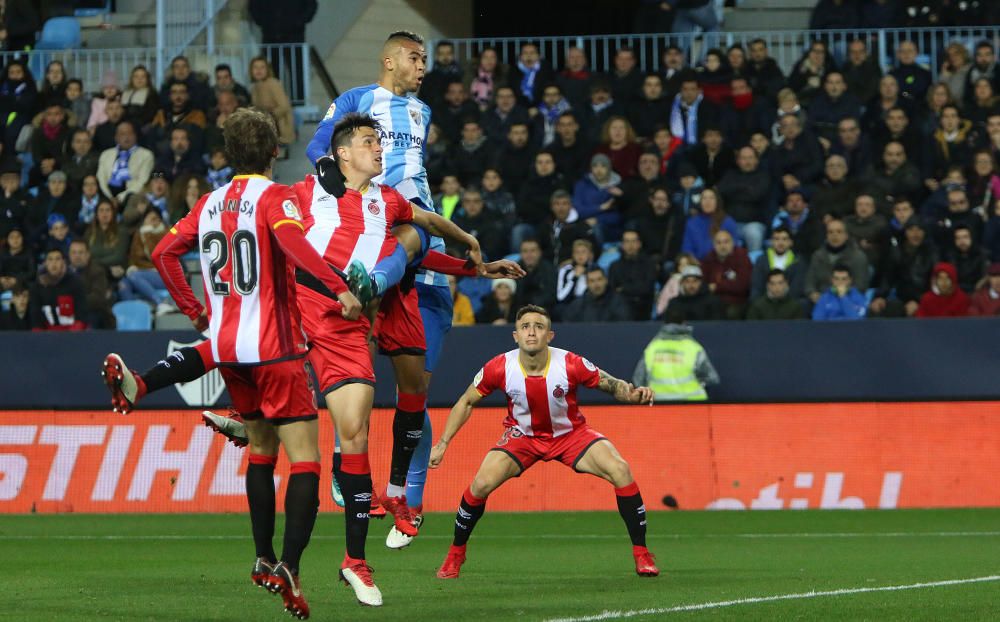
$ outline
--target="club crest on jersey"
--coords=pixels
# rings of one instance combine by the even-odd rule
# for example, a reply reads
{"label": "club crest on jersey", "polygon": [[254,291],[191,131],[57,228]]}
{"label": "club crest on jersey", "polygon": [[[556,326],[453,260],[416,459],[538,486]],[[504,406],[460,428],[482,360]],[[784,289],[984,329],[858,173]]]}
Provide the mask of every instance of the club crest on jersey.
{"label": "club crest on jersey", "polygon": [[297,220],[301,220],[302,218],[298,208],[293,202],[289,200],[285,200],[282,204],[282,208],[285,216],[291,219]]}
{"label": "club crest on jersey", "polygon": [[420,112],[416,110],[410,109],[409,113],[414,123],[418,126],[422,124],[422,117]]}
{"label": "club crest on jersey", "polygon": [[379,215],[381,211],[378,202],[378,200],[373,198],[370,201],[367,208],[370,213],[374,215]]}
{"label": "club crest on jersey", "polygon": [[560,385],[556,385],[552,393],[553,397],[559,399],[565,397],[565,391]]}

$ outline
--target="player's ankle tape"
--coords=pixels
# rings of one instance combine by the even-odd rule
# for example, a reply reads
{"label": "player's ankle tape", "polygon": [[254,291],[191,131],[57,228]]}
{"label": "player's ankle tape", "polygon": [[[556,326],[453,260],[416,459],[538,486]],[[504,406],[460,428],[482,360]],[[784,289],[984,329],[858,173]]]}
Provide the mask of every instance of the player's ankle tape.
{"label": "player's ankle tape", "polygon": [[341,453],[341,465],[340,469],[342,473],[361,475],[369,474],[371,471],[367,453],[363,454],[349,454]]}
{"label": "player's ankle tape", "polygon": [[463,494],[463,499],[468,505],[473,506],[477,506],[484,505],[487,499],[483,498],[479,498],[475,496],[471,493],[471,490],[467,488]]}
{"label": "player's ankle tape", "polygon": [[615,488],[615,492],[616,496],[623,497],[628,497],[636,495],[640,493],[637,483],[633,481],[633,482],[623,487],[619,488]]}
{"label": "player's ankle tape", "polygon": [[276,466],[279,457],[276,455],[271,456],[251,453],[247,456],[250,464],[268,465],[273,467]]}
{"label": "player's ankle tape", "polygon": [[414,394],[399,392],[397,398],[397,402],[396,406],[398,410],[406,412],[424,412],[426,401],[426,394],[422,393]]}
{"label": "player's ankle tape", "polygon": [[321,466],[319,462],[295,462],[290,465],[290,474],[293,475],[301,473],[313,473],[319,476]]}

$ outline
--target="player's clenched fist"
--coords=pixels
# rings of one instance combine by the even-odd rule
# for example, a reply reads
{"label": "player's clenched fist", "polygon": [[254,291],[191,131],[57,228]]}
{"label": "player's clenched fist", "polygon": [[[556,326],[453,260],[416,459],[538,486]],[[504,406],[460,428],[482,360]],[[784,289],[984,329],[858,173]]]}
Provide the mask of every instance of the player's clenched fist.
{"label": "player's clenched fist", "polygon": [[429,462],[429,468],[438,468],[443,459],[448,443],[442,440],[432,447]]}
{"label": "player's clenched fist", "polygon": [[342,306],[342,315],[345,319],[352,320],[358,319],[362,310],[362,306],[356,297],[351,292],[343,292],[337,296]]}

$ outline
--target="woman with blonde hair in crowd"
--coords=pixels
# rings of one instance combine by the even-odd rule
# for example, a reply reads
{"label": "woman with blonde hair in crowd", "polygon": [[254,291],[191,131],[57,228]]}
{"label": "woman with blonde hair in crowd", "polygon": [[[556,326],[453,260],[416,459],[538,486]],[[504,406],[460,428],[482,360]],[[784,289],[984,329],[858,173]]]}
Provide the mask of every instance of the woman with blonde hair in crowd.
{"label": "woman with blonde hair in crowd", "polygon": [[295,141],[295,132],[293,110],[290,100],[281,83],[275,78],[273,69],[265,57],[255,57],[250,61],[251,101],[252,106],[269,113],[274,117],[277,125],[280,144],[287,150],[287,146]]}
{"label": "woman with blonde hair in crowd", "polygon": [[125,112],[125,116],[133,121],[143,130],[150,125],[160,106],[159,97],[151,85],[150,73],[145,66],[140,64],[134,67],[130,74],[128,87],[124,90],[121,99]]}
{"label": "woman with blonde hair in crowd", "polygon": [[939,81],[947,86],[950,93],[957,101],[962,101],[964,97],[966,79],[972,64],[968,49],[962,44],[958,42],[951,42],[945,50],[945,60],[942,64],[939,74]]}
{"label": "woman with blonde hair in crowd", "polygon": [[638,173],[638,160],[642,153],[642,146],[637,142],[635,130],[625,117],[616,115],[609,118],[604,124],[601,134],[601,142],[594,152],[606,155],[610,160],[612,169],[623,178],[635,177]]}

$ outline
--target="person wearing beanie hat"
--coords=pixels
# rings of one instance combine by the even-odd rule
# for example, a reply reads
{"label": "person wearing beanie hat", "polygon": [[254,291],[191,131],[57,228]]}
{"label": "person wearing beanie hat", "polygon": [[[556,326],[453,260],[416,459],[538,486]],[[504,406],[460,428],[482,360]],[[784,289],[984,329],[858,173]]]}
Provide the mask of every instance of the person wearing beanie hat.
{"label": "person wearing beanie hat", "polygon": [[664,317],[687,321],[716,320],[721,320],[724,316],[723,306],[719,298],[705,287],[701,268],[697,265],[688,265],[680,270],[680,294],[669,302]]}
{"label": "person wearing beanie hat", "polygon": [[969,316],[994,316],[1000,314],[1000,262],[995,262],[989,265],[987,272],[987,280],[985,285],[973,293],[969,309]]}
{"label": "person wearing beanie hat", "polygon": [[517,284],[513,279],[503,278],[494,280],[491,285],[491,293],[483,298],[483,304],[480,310],[476,315],[476,324],[507,325],[513,321],[516,310],[514,303],[514,295],[517,289]]}
{"label": "person wearing beanie hat", "polygon": [[113,70],[109,70],[104,73],[101,82],[101,89],[100,93],[95,94],[91,101],[91,110],[89,118],[86,124],[87,130],[92,130],[109,119],[106,112],[107,102],[119,99],[121,94],[117,75]]}
{"label": "person wearing beanie hat", "polygon": [[622,216],[620,210],[620,199],[624,193],[620,186],[622,181],[621,176],[612,169],[610,159],[606,154],[598,153],[591,158],[590,172],[574,185],[572,202],[578,214],[580,220],[589,221],[596,226],[594,230],[599,242],[621,238]]}

